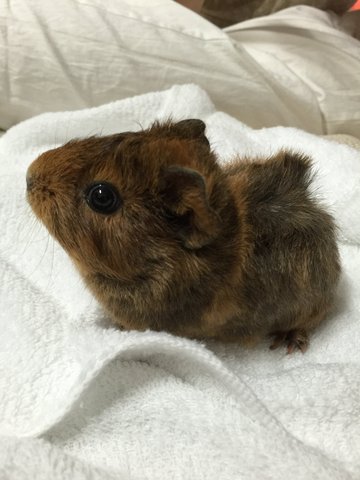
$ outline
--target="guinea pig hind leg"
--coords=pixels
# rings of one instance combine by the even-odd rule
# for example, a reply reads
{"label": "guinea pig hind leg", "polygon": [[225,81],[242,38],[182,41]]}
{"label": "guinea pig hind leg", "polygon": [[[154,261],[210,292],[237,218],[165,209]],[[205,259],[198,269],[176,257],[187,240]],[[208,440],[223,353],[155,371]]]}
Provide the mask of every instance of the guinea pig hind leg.
{"label": "guinea pig hind leg", "polygon": [[298,350],[305,353],[309,345],[309,333],[323,321],[329,309],[330,304],[324,301],[322,304],[318,305],[310,315],[306,316],[302,316],[297,319],[297,321],[291,322],[289,326],[293,324],[294,328],[289,328],[281,329],[281,327],[275,331],[270,333],[270,336],[274,338],[270,348],[272,350],[276,349],[282,345],[287,346],[287,353],[290,354]]}
{"label": "guinea pig hind leg", "polygon": [[285,344],[287,348],[287,354],[291,354],[297,350],[299,350],[304,354],[309,345],[309,338],[307,330],[301,328],[297,328],[287,331],[280,331],[272,333],[271,336],[274,337],[272,344],[270,345],[270,349],[273,350]]}

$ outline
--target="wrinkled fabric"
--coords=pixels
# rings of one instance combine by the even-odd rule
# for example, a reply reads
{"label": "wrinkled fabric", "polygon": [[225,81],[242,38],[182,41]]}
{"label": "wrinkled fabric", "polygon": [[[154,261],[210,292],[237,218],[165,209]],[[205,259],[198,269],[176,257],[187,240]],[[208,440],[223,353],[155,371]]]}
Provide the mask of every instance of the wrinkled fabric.
{"label": "wrinkled fabric", "polygon": [[[288,75],[295,75],[311,89],[320,108],[323,123],[322,128],[324,133],[331,134],[345,133],[360,138],[360,41],[347,33],[346,26],[354,30],[349,18],[343,20],[334,14],[303,6],[297,6],[277,13],[273,15],[240,23],[226,30],[233,39],[240,43],[253,59],[263,66],[269,76],[283,76],[284,82]],[[360,16],[353,13],[348,15],[355,19],[360,30]]]}
{"label": "wrinkled fabric", "polygon": [[[339,39],[339,27],[333,22],[324,34],[312,36],[324,22],[332,23],[328,14],[314,15],[315,9],[300,10],[286,17],[272,15],[234,26],[231,31],[223,31],[193,12],[170,0],[63,0],[60,5],[40,0],[0,0],[0,128],[6,129],[20,121],[43,112],[69,110],[94,106],[135,95],[171,87],[172,85],[193,82],[207,91],[216,107],[254,128],[269,127],[280,125],[300,128],[313,133],[354,133],[353,121],[360,109],[359,83],[360,59],[359,42],[344,34]],[[318,83],[327,95],[326,109],[318,94]],[[278,27],[278,18],[285,18],[286,36]],[[290,21],[295,14],[302,28],[294,28]],[[264,50],[262,42],[270,45],[276,52]],[[335,123],[333,110],[340,115],[341,122]],[[304,51],[304,58],[299,58],[298,52]]]}

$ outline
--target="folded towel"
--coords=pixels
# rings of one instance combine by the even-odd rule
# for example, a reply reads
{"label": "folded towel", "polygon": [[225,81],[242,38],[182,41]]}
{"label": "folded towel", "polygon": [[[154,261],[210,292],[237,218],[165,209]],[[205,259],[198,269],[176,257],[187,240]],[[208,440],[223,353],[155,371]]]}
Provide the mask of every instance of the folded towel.
{"label": "folded towel", "polygon": [[[10,445],[0,457],[0,471],[16,473],[25,464],[21,455],[13,453],[17,444],[34,471],[39,470],[38,478],[59,478],[40,474],[59,465],[64,471],[62,478],[191,479],[358,479],[360,475],[360,348],[360,273],[360,153],[352,148],[295,129],[281,128],[253,130],[215,109],[205,93],[196,86],[186,85],[82,111],[47,114],[28,120],[10,129],[0,140],[0,219],[3,230],[0,240],[0,435],[13,438],[0,440],[0,444]],[[339,237],[343,271],[336,308],[328,320],[314,333],[308,353],[287,356],[284,351],[269,351],[266,342],[251,350],[215,343],[204,344],[156,332],[121,332],[109,326],[104,314],[87,291],[67,256],[33,217],[25,200],[25,173],[28,166],[39,153],[76,137],[110,133],[147,127],[154,119],[201,117],[207,124],[207,134],[213,148],[225,163],[234,155],[264,157],[285,148],[304,153],[313,157],[316,173],[313,189],[333,213],[340,229]],[[66,467],[74,461],[73,473]]]}

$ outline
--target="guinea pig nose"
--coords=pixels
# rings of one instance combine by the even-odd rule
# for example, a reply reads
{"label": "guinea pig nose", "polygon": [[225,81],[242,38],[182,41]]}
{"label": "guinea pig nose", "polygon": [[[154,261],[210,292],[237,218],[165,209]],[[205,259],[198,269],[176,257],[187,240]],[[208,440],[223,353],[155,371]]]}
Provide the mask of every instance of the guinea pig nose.
{"label": "guinea pig nose", "polygon": [[28,173],[27,172],[26,178],[27,190],[30,191],[34,186],[34,178]]}

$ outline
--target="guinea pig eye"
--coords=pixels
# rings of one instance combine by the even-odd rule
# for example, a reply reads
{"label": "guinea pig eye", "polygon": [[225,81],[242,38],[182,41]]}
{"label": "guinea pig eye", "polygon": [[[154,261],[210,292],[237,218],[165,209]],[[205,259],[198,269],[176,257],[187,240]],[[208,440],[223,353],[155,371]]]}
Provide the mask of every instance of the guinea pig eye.
{"label": "guinea pig eye", "polygon": [[115,212],[119,208],[121,204],[121,200],[116,188],[112,185],[105,182],[101,182],[90,185],[87,189],[85,193],[85,198],[87,203],[90,208],[96,212],[104,214],[110,214]]}

